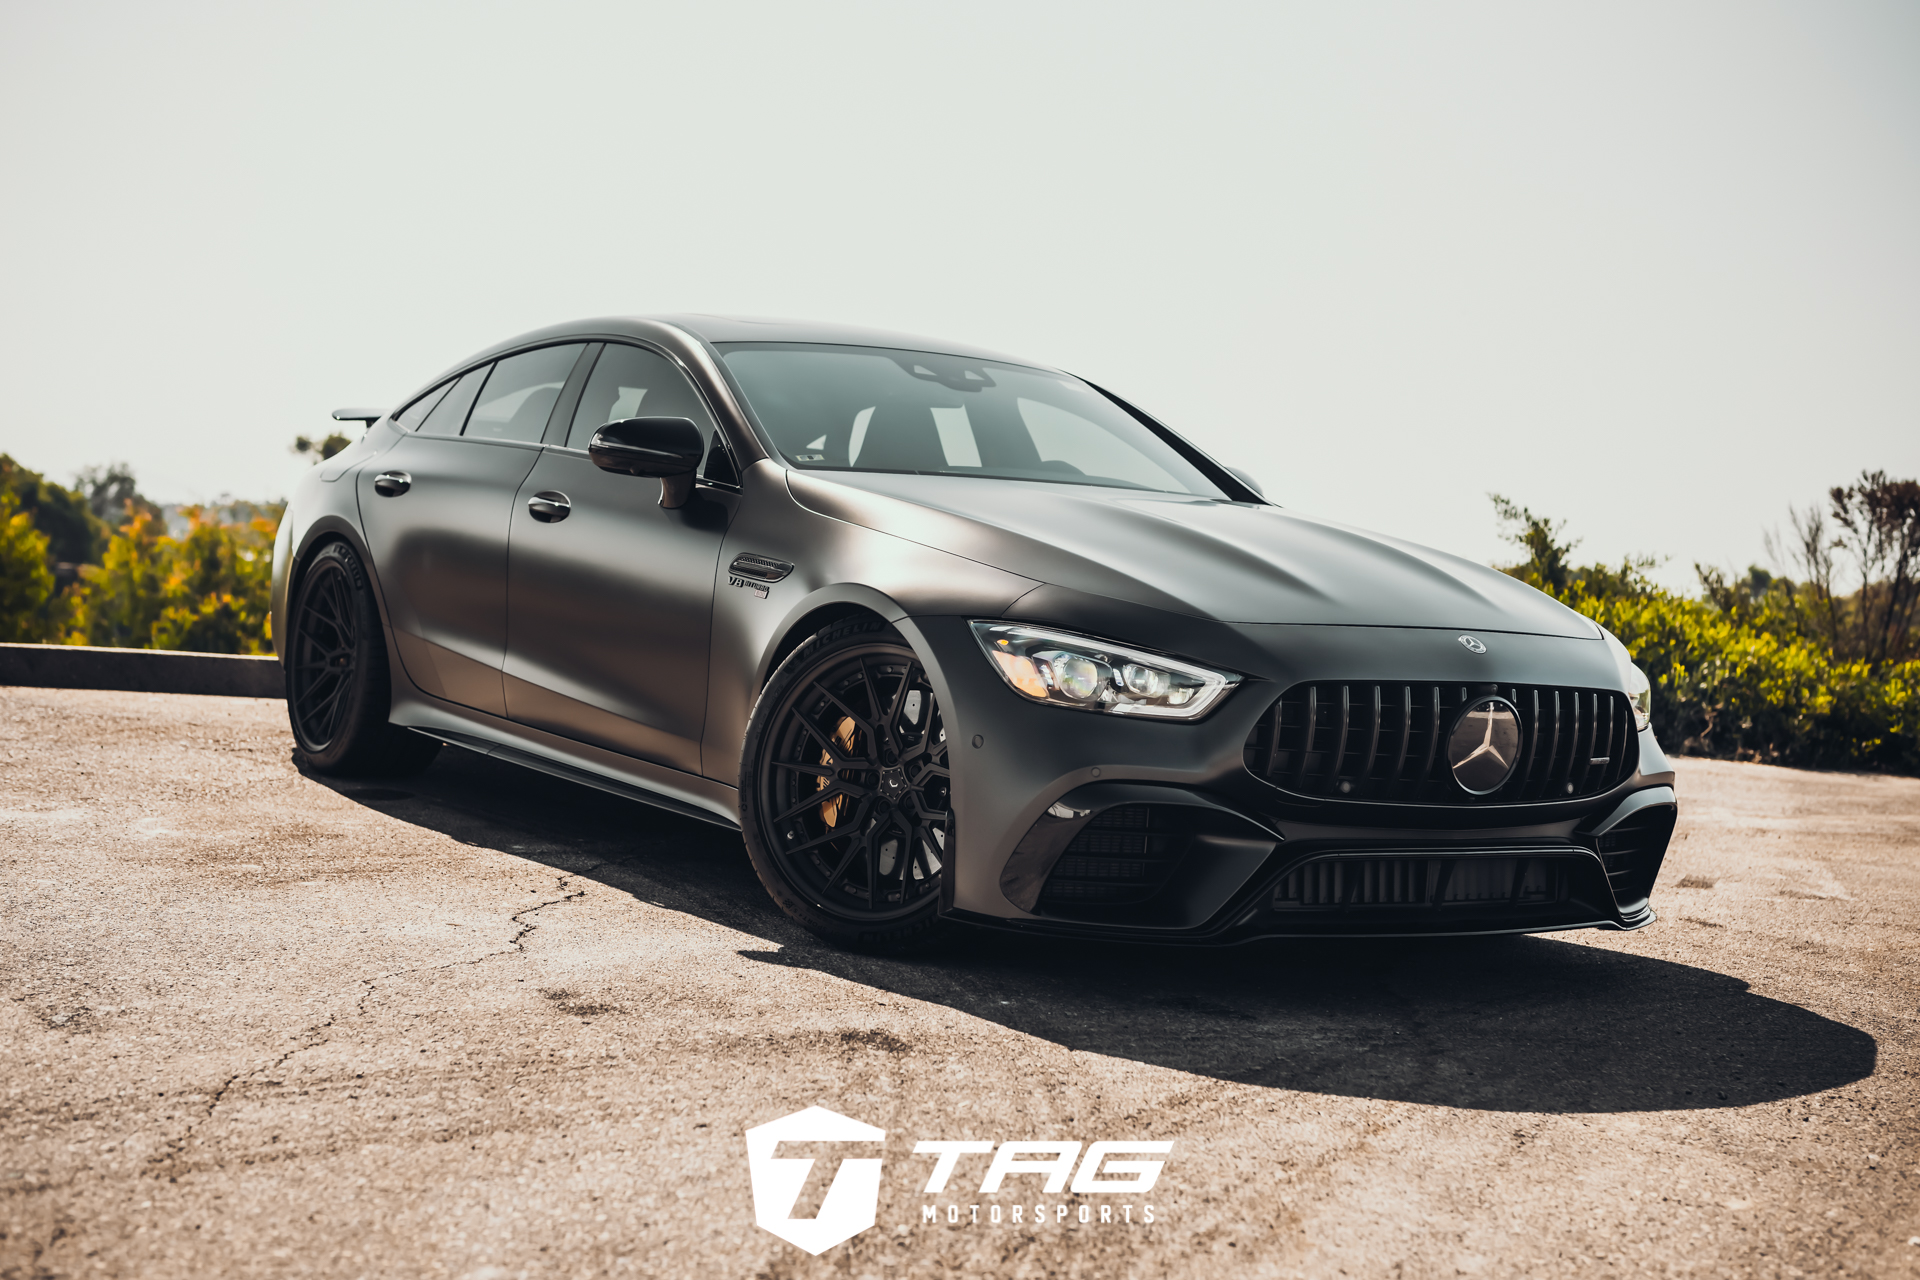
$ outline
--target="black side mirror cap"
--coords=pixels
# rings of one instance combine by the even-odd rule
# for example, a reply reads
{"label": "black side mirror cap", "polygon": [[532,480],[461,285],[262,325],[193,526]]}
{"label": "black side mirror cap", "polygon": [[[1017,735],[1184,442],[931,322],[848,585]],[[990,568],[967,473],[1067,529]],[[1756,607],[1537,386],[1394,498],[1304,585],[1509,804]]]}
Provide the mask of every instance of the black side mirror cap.
{"label": "black side mirror cap", "polygon": [[599,428],[589,442],[588,455],[593,464],[604,471],[660,479],[662,483],[660,506],[671,508],[683,506],[691,494],[695,474],[705,454],[705,441],[697,425],[689,419],[677,417],[643,417],[610,422]]}

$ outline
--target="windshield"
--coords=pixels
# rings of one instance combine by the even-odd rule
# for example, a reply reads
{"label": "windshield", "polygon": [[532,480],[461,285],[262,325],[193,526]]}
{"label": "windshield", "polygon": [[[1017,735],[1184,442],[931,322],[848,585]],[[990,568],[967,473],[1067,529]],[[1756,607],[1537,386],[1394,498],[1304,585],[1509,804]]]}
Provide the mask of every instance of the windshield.
{"label": "windshield", "polygon": [[908,350],[798,343],[729,343],[718,348],[760,422],[786,460],[798,468],[980,476],[1122,487],[1221,498],[1225,495],[1165,441],[1093,388],[1075,379],[1028,367]]}

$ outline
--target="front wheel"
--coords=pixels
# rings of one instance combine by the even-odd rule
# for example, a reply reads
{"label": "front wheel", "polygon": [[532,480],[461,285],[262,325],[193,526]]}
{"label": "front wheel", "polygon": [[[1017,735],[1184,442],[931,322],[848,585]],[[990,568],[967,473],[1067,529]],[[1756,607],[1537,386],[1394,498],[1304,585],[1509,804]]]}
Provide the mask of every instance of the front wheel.
{"label": "front wheel", "polygon": [[806,642],[781,665],[756,704],[744,745],[741,790],[743,830],[755,871],[778,905],[803,926],[836,945],[874,951],[899,951],[923,945],[937,933],[940,891],[952,839],[951,784],[945,723],[923,665],[897,633],[876,619],[832,626]]}
{"label": "front wheel", "polygon": [[333,542],[318,550],[297,582],[288,612],[290,631],[285,669],[288,710],[298,764],[323,775],[405,777],[424,769],[439,751],[440,742],[389,723],[390,687],[385,639],[369,581],[357,554],[345,543]]}

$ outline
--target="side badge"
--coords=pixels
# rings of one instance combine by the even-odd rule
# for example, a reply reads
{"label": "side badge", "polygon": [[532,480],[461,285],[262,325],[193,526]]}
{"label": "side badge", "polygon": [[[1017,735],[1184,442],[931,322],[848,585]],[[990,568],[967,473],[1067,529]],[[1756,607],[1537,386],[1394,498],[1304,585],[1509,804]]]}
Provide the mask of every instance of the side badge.
{"label": "side badge", "polygon": [[1472,635],[1460,635],[1457,640],[1470,651],[1477,654],[1483,654],[1487,652],[1487,646],[1481,641]]}
{"label": "side badge", "polygon": [[795,568],[792,563],[752,553],[742,553],[734,558],[729,567],[729,586],[748,590],[762,600],[768,597],[770,584],[783,580]]}

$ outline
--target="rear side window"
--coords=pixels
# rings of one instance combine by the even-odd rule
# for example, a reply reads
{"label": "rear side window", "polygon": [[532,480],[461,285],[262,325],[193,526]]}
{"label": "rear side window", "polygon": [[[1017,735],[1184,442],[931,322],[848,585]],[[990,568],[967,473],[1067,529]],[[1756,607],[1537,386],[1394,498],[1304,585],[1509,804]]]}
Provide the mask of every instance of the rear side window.
{"label": "rear side window", "polygon": [[417,429],[453,384],[450,382],[435,388],[419,398],[399,414],[395,416],[395,422],[402,428],[410,431]]}
{"label": "rear side window", "polygon": [[457,380],[425,417],[419,428],[419,434],[426,435],[455,436],[460,433],[470,408],[488,372],[486,365],[467,373]]}
{"label": "rear side window", "polygon": [[464,435],[472,438],[539,442],[544,435],[550,415],[585,344],[541,348],[497,361],[468,419]]}
{"label": "rear side window", "polygon": [[585,451],[595,431],[605,423],[636,417],[681,417],[694,421],[709,444],[716,430],[702,399],[678,368],[659,354],[637,347],[610,342],[603,350],[587,382],[567,436],[566,447]]}

